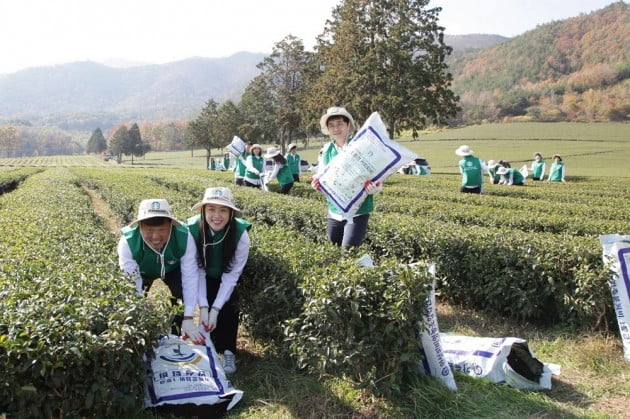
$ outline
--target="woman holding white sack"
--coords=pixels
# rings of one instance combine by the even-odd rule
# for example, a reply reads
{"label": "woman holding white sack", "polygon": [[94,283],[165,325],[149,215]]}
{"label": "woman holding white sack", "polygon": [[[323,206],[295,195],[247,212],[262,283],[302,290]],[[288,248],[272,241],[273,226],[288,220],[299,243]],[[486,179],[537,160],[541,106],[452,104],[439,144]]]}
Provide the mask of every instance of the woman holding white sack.
{"label": "woman holding white sack", "polygon": [[264,167],[264,159],[262,155],[262,147],[258,144],[253,144],[250,149],[250,153],[247,157],[245,162],[246,170],[244,180],[244,185],[251,187],[260,187],[262,182],[260,176],[263,171]]}
{"label": "woman holding white sack", "polygon": [[[334,244],[347,248],[361,245],[366,236],[369,217],[374,208],[374,202],[373,195],[379,193],[382,189],[382,183],[367,181],[364,186],[365,190],[368,195],[359,208],[355,215],[349,220],[344,219],[341,212],[331,200],[327,199],[328,208],[327,223],[327,235],[330,241]],[[352,141],[351,134],[356,128],[354,120],[350,113],[343,107],[330,107],[320,119],[320,127],[323,134],[331,136],[331,141],[321,149],[318,165],[318,175],[322,173],[328,164],[338,155],[343,152],[347,145]],[[316,190],[320,191],[320,184],[317,176],[312,178],[311,185]]]}

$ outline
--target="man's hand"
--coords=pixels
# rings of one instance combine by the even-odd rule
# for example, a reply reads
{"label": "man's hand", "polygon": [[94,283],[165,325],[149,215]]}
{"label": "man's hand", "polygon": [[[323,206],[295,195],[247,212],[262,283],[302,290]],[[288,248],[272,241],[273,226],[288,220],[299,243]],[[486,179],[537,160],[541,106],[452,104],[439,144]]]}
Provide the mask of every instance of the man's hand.
{"label": "man's hand", "polygon": [[366,191],[367,194],[371,195],[380,193],[382,190],[383,186],[382,182],[379,181],[375,182],[369,180],[364,183],[364,187]]}
{"label": "man's hand", "polygon": [[318,178],[316,177],[312,177],[311,180],[311,187],[316,190],[319,191],[321,190],[321,186]]}

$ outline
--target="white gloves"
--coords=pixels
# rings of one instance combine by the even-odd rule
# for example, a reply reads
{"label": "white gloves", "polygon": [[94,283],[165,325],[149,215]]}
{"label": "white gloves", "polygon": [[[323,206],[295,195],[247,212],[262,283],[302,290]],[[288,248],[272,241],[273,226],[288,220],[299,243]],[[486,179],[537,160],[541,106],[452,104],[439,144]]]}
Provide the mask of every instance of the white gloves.
{"label": "white gloves", "polygon": [[380,193],[382,191],[383,185],[381,181],[373,182],[369,180],[365,182],[364,187],[366,191],[367,194],[371,195]]}
{"label": "white gloves", "polygon": [[205,344],[205,339],[199,330],[195,325],[192,319],[186,319],[182,321],[181,331],[183,338],[190,338],[193,343],[198,344]]}
{"label": "white gloves", "polygon": [[216,327],[217,323],[217,319],[219,311],[215,307],[208,311],[208,307],[200,308],[200,322],[199,327],[208,332],[212,332]]}
{"label": "white gloves", "polygon": [[253,171],[251,172],[258,176],[260,175],[260,171],[258,169],[254,168],[250,171]]}

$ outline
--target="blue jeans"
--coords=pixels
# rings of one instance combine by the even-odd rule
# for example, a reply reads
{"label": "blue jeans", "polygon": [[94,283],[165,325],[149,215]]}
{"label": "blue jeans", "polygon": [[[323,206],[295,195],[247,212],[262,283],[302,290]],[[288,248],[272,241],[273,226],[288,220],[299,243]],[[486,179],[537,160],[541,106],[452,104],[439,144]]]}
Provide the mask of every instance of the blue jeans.
{"label": "blue jeans", "polygon": [[367,231],[368,222],[370,214],[356,215],[353,219],[353,224],[348,224],[346,220],[338,221],[331,218],[327,218],[327,234],[329,239],[332,243],[345,248],[360,246],[365,238]]}

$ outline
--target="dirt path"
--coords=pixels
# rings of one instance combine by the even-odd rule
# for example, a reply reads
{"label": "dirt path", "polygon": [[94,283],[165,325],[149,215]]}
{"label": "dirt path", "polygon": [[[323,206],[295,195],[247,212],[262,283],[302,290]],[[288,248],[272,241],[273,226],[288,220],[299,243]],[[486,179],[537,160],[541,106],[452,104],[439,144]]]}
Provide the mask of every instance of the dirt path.
{"label": "dirt path", "polygon": [[89,196],[95,213],[102,218],[107,228],[116,235],[120,235],[120,227],[117,222],[108,205],[95,190],[89,188],[84,185],[82,188],[87,194]]}

